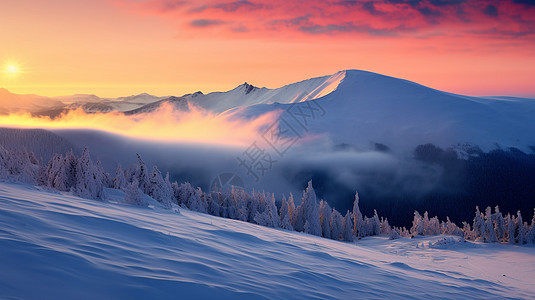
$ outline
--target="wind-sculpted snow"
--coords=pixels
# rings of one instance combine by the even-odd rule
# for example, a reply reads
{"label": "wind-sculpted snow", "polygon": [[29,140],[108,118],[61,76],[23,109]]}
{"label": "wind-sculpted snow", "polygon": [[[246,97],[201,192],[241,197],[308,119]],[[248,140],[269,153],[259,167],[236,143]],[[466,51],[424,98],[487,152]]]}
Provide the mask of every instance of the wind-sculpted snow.
{"label": "wind-sculpted snow", "polygon": [[152,208],[133,207],[113,202],[123,196],[118,192],[109,196],[110,202],[87,200],[68,195],[45,192],[25,185],[0,183],[0,298],[5,299],[205,299],[291,299],[417,298],[421,299],[454,298],[530,298],[534,292],[535,248],[494,244],[458,243],[440,236],[390,241],[383,237],[360,239],[357,244],[338,242],[298,233],[267,228],[238,221],[218,218],[181,209],[179,213],[163,209],[154,201]]}

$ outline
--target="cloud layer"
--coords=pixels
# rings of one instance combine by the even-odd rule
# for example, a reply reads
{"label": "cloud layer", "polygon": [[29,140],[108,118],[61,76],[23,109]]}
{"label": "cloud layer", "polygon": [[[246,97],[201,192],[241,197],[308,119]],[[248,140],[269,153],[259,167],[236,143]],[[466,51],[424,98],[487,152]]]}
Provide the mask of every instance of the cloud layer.
{"label": "cloud layer", "polygon": [[59,129],[93,129],[146,140],[169,142],[185,142],[185,143],[239,147],[247,146],[257,137],[261,128],[270,125],[277,120],[278,112],[264,114],[254,119],[242,120],[231,115],[219,116],[191,105],[188,112],[174,110],[171,104],[164,104],[155,112],[132,115],[125,115],[119,112],[103,113],[86,113],[81,109],[70,111],[55,118],[33,116],[29,113],[23,113],[4,115],[0,115],[0,127]]}
{"label": "cloud layer", "polygon": [[502,1],[480,0],[376,0],[369,1],[353,0],[301,0],[293,1],[271,0],[203,0],[197,1],[183,0],[109,0],[126,9],[137,13],[154,15],[176,20],[179,27],[179,35],[195,35],[197,30],[205,34],[232,35],[251,37],[280,36],[292,37],[306,35],[358,35],[382,37],[407,37],[424,38],[432,36],[469,37],[481,37],[487,39],[496,39],[523,38],[533,42],[535,34],[535,2],[526,0],[508,0]]}

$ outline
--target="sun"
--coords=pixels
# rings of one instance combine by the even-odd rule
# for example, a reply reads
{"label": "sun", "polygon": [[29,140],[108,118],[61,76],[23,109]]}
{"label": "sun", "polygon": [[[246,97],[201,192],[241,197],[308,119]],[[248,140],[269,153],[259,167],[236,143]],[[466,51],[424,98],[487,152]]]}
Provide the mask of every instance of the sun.
{"label": "sun", "polygon": [[8,65],[7,69],[8,73],[13,74],[17,74],[18,72],[18,68],[14,65]]}

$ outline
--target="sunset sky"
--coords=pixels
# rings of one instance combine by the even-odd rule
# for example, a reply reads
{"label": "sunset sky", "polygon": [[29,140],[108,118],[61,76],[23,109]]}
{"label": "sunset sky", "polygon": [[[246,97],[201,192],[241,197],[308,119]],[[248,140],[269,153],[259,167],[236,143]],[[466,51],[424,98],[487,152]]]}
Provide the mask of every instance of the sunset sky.
{"label": "sunset sky", "polygon": [[254,85],[274,88],[303,79],[331,74],[344,69],[361,69],[411,80],[438,89],[470,95],[506,95],[535,97],[535,0],[484,1],[442,0],[379,0],[375,1],[265,0],[91,0],[19,0],[0,2],[0,86],[13,92],[55,96],[79,93],[88,93],[106,97],[123,96],[145,92],[157,95],[179,95],[200,90],[206,92],[230,89],[246,81]]}

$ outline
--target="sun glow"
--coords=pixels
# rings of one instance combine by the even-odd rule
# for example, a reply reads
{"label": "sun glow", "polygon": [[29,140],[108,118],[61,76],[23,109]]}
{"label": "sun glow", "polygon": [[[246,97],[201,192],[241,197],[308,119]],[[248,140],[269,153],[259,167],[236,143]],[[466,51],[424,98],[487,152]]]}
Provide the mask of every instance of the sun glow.
{"label": "sun glow", "polygon": [[9,65],[7,69],[9,73],[14,74],[16,74],[18,72],[18,68],[14,65]]}
{"label": "sun glow", "polygon": [[236,119],[231,115],[216,115],[200,108],[190,106],[188,112],[178,111],[168,104],[164,104],[157,110],[151,113],[146,113],[130,116],[119,112],[105,113],[95,113],[89,114],[80,109],[67,112],[56,118],[32,116],[28,113],[18,113],[0,116],[0,127],[29,128],[58,129],[91,129],[104,131],[131,137],[149,140],[168,142],[182,142],[200,144],[214,144],[228,146],[247,146],[258,137],[260,129],[272,123],[277,119],[279,112],[268,113],[251,120]]}
{"label": "sun glow", "polygon": [[10,61],[6,62],[4,67],[1,73],[4,73],[4,77],[11,78],[15,78],[19,76],[23,73],[19,64],[13,61]]}

